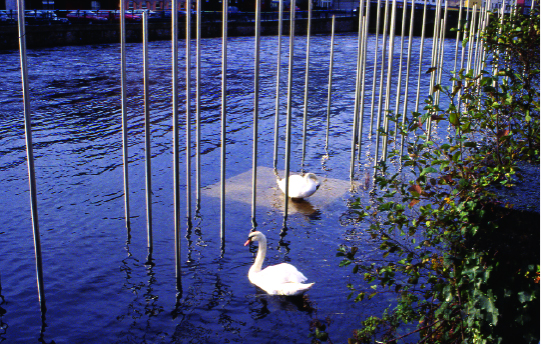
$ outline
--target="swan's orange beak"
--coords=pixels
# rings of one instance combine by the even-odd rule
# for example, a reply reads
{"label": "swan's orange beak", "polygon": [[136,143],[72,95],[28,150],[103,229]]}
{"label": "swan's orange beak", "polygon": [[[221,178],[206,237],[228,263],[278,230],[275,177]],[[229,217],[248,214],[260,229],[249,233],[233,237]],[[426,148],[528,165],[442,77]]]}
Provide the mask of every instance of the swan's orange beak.
{"label": "swan's orange beak", "polygon": [[249,239],[245,242],[244,246],[246,246],[250,244],[251,243],[251,239]]}

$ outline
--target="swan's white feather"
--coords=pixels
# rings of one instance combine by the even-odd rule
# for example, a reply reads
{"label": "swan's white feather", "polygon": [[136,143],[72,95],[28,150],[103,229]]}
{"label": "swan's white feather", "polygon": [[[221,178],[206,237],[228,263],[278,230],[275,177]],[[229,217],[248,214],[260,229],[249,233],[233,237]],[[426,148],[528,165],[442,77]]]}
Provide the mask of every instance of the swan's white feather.
{"label": "swan's white feather", "polygon": [[250,269],[248,275],[250,282],[264,290],[269,294],[274,295],[298,295],[303,293],[309,289],[315,283],[303,284],[307,279],[296,267],[288,263],[283,263],[265,268],[266,269],[260,270],[266,253],[266,239],[264,235],[258,231],[250,234],[250,238],[248,242],[255,241],[259,241],[259,247],[258,254],[254,263]]}
{"label": "swan's white feather", "polygon": [[[291,198],[305,198],[310,196],[315,193],[319,186],[319,182],[314,174],[309,173],[302,176],[300,175],[293,175],[289,176],[289,187],[288,196]],[[285,195],[285,188],[286,190],[285,182],[285,178],[283,179],[278,179],[278,183],[279,187]]]}

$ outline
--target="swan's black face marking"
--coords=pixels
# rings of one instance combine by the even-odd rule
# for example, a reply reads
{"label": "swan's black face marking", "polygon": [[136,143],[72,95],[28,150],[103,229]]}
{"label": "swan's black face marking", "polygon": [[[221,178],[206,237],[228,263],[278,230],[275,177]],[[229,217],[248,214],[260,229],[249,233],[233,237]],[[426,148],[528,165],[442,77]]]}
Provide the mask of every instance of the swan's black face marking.
{"label": "swan's black face marking", "polygon": [[248,240],[245,242],[244,246],[246,246],[252,243],[257,235],[257,234],[255,231],[253,232],[248,236]]}

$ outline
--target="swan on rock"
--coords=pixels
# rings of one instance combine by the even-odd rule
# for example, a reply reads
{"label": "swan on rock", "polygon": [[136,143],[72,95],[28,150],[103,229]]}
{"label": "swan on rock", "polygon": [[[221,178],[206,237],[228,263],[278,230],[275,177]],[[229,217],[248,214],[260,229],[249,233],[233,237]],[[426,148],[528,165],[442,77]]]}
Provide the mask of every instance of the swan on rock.
{"label": "swan on rock", "polygon": [[314,283],[304,284],[307,278],[292,265],[287,263],[283,263],[268,267],[262,270],[261,268],[266,255],[267,247],[267,241],[265,235],[258,231],[250,232],[249,238],[244,245],[248,245],[252,242],[259,241],[259,246],[255,261],[248,273],[248,277],[251,283],[262,289],[271,295],[284,295],[288,296],[299,295],[311,288]]}
{"label": "swan on rock", "polygon": [[[315,174],[311,173],[307,173],[302,175],[289,175],[289,190],[288,197],[295,199],[300,199],[308,197],[315,193],[318,189],[320,185],[319,181]],[[277,181],[279,187],[285,195],[285,184],[286,180],[285,179],[278,179]]]}

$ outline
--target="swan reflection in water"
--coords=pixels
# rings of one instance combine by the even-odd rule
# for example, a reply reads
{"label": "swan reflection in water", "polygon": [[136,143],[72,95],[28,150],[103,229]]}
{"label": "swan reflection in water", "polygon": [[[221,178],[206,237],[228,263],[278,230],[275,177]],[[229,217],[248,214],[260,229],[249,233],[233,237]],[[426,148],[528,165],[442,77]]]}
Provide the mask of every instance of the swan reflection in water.
{"label": "swan reflection in water", "polygon": [[249,308],[250,316],[255,320],[262,319],[273,312],[280,311],[299,311],[304,312],[311,316],[316,310],[312,305],[312,303],[307,295],[288,296],[278,295],[268,295],[258,288],[261,294],[250,295],[246,297],[251,300],[249,303]]}
{"label": "swan reflection in water", "polygon": [[[313,205],[310,201],[303,199],[290,199],[288,203],[288,214],[292,214],[297,213],[301,214],[306,217],[310,220],[320,220],[322,214],[320,210],[313,206]],[[279,209],[283,209],[284,205],[284,196],[282,195],[273,201],[273,206]]]}

